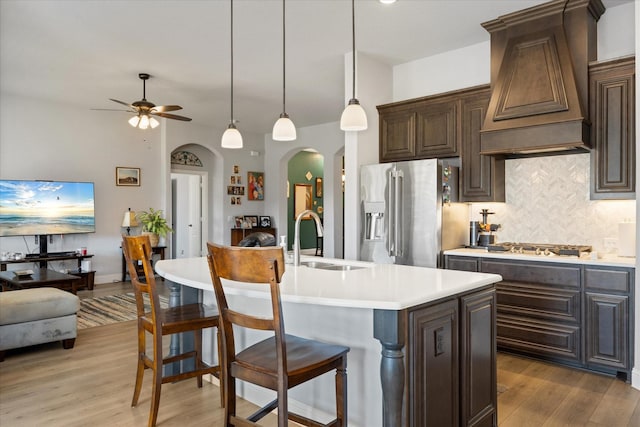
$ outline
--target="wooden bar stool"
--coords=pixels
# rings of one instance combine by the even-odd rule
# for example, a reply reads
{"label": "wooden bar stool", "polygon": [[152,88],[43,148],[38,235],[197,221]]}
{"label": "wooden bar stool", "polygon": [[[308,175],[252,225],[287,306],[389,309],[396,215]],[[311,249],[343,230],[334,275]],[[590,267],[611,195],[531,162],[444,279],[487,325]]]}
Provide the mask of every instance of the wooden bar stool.
{"label": "wooden bar stool", "polygon": [[[153,375],[150,414],[148,423],[149,427],[155,426],[158,412],[162,384],[197,377],[197,387],[202,388],[202,375],[207,374],[220,375],[220,366],[208,366],[202,360],[202,329],[218,327],[218,313],[215,307],[209,307],[199,303],[163,309],[160,306],[154,273],[151,264],[152,249],[148,236],[123,236],[122,247],[135,293],[138,325],[138,364],[132,406],[136,406],[139,398],[145,369],[152,369]],[[163,336],[186,332],[194,332],[194,351],[190,351],[168,357],[163,357]],[[163,365],[193,357],[195,367],[193,371],[163,376]],[[152,355],[146,353],[146,333],[152,335]],[[136,266],[140,260],[144,271],[144,282],[140,280]],[[150,311],[145,311],[145,295],[150,303]],[[218,345],[220,340],[218,332]]]}
{"label": "wooden bar stool", "polygon": [[[288,390],[313,378],[335,370],[336,404],[336,418],[326,426],[347,426],[347,384],[346,371],[348,347],[323,343],[286,334],[283,320],[279,286],[285,267],[282,247],[226,247],[208,243],[208,259],[213,285],[220,314],[220,325],[222,336],[222,367],[224,383],[225,426],[252,425],[276,408],[278,409],[278,427],[286,427],[288,419],[306,426],[319,426],[324,425],[308,418],[288,411]],[[232,310],[228,306],[221,278],[240,282],[266,284],[270,289],[272,313],[272,318],[258,317]],[[236,416],[236,378],[276,391],[277,398],[247,418]],[[274,332],[273,336],[236,353],[233,326]]]}

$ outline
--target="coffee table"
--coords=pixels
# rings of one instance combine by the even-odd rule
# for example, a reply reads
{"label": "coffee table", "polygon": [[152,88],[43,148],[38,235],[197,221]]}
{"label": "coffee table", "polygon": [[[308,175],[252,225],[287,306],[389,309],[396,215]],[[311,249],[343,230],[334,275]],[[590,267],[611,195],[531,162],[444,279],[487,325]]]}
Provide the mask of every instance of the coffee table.
{"label": "coffee table", "polygon": [[33,269],[33,274],[29,276],[17,276],[11,271],[4,271],[0,272],[0,280],[3,290],[19,289],[23,289],[41,287],[53,287],[72,292],[76,295],[78,286],[82,283],[82,278],[77,276],[67,274],[44,268],[38,269]]}

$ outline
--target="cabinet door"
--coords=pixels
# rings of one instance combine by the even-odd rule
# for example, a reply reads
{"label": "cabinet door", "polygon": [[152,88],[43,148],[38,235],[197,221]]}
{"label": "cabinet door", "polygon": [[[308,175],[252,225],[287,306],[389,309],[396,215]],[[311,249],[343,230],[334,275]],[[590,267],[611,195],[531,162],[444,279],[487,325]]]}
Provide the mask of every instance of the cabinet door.
{"label": "cabinet door", "polygon": [[462,130],[461,141],[461,163],[460,180],[461,184],[460,197],[461,202],[505,202],[504,177],[504,160],[480,154],[480,133],[488,107],[490,96],[490,89],[483,89],[477,93],[465,96],[462,101],[461,126]]}
{"label": "cabinet door", "polygon": [[491,289],[465,296],[460,299],[460,387],[461,395],[460,402],[461,426],[497,426],[497,412],[496,339],[496,304],[495,291]]}
{"label": "cabinet door", "polygon": [[380,143],[380,162],[387,162],[413,159],[416,155],[415,147],[416,141],[416,115],[414,110],[410,108],[395,109],[391,108],[380,111],[379,121]]}
{"label": "cabinet door", "polygon": [[594,64],[590,67],[590,106],[592,141],[593,149],[591,153],[592,170],[591,177],[591,199],[635,199],[635,72],[635,58],[625,58],[604,63]]}
{"label": "cabinet door", "polygon": [[458,300],[454,299],[434,306],[412,311],[409,315],[409,336],[410,348],[408,377],[409,395],[409,426],[457,426],[459,421],[458,394]]}
{"label": "cabinet door", "polygon": [[627,370],[629,366],[629,297],[624,295],[608,295],[586,292],[586,299],[586,324],[586,342],[587,364],[594,364]]}
{"label": "cabinet door", "polygon": [[459,101],[452,99],[440,102],[434,101],[417,104],[417,115],[416,156],[419,158],[426,158],[449,157],[457,156],[459,152],[458,121]]}

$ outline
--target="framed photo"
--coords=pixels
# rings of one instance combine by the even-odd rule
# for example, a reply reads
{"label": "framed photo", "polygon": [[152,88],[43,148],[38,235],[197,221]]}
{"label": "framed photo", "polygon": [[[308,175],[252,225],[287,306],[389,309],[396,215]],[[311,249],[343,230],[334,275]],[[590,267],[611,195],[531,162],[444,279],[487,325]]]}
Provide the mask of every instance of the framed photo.
{"label": "framed photo", "polygon": [[239,167],[238,165],[234,165],[233,168],[233,172],[234,174],[238,174],[239,172]]}
{"label": "framed photo", "polygon": [[264,172],[248,172],[247,176],[247,180],[248,194],[247,193],[248,200],[264,200]]}
{"label": "framed photo", "polygon": [[230,183],[231,185],[235,185],[236,183],[236,176],[234,175],[233,174],[230,178]]}
{"label": "framed photo", "polygon": [[235,216],[234,219],[234,227],[237,228],[243,228],[243,220],[244,220],[242,216]]}
{"label": "framed photo", "polygon": [[141,168],[125,167],[116,167],[116,186],[140,186],[141,174]]}
{"label": "framed photo", "polygon": [[[295,183],[294,186],[294,219],[296,219],[303,211],[312,209],[312,184],[303,184]],[[310,215],[306,215],[301,219],[311,219]]]}
{"label": "framed photo", "polygon": [[251,228],[257,228],[258,226],[258,216],[249,216],[245,215],[244,218],[245,221],[249,224]]}
{"label": "framed photo", "polygon": [[260,223],[260,227],[263,228],[270,228],[271,226],[271,220],[270,216],[261,216],[259,217]]}
{"label": "framed photo", "polygon": [[323,180],[321,177],[317,177],[316,180],[315,187],[316,185],[316,192],[315,196],[318,198],[322,198],[323,196]]}

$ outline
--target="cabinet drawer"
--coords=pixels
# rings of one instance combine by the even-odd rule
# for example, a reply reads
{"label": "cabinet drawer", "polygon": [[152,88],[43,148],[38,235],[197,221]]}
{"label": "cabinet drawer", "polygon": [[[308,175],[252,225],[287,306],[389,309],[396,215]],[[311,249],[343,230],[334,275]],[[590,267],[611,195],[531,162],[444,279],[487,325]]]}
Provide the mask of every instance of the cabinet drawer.
{"label": "cabinet drawer", "polygon": [[470,257],[464,257],[446,256],[446,269],[474,272],[478,272],[478,259]]}
{"label": "cabinet drawer", "polygon": [[561,359],[573,362],[581,362],[580,341],[580,330],[578,326],[562,325],[511,316],[502,315],[498,312],[497,321],[497,342],[498,348],[523,352],[532,355],[542,356],[554,359]]}
{"label": "cabinet drawer", "polygon": [[497,292],[498,312],[508,314],[536,317],[544,320],[569,322],[577,324],[580,322],[580,290],[563,289],[526,284],[521,284],[503,281],[496,285]]}
{"label": "cabinet drawer", "polygon": [[599,290],[608,291],[629,293],[631,289],[631,277],[632,275],[630,270],[606,270],[587,267],[585,270],[585,288],[589,290]]}
{"label": "cabinet drawer", "polygon": [[481,272],[500,274],[504,281],[516,282],[535,283],[539,284],[580,288],[580,267],[576,267],[553,264],[542,263],[538,264],[503,261],[492,261],[483,259],[481,262]]}

